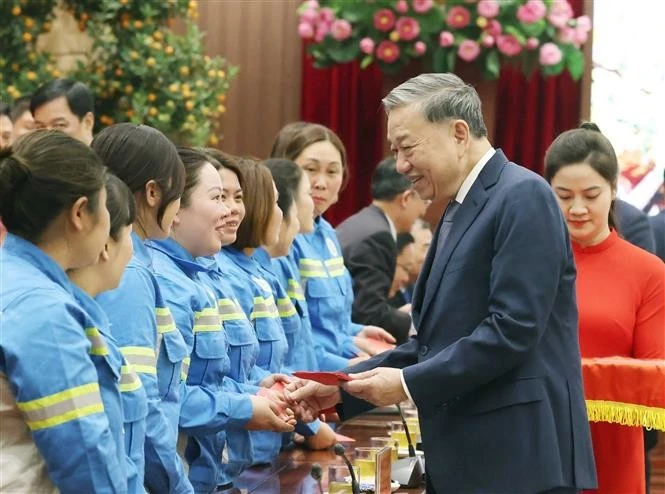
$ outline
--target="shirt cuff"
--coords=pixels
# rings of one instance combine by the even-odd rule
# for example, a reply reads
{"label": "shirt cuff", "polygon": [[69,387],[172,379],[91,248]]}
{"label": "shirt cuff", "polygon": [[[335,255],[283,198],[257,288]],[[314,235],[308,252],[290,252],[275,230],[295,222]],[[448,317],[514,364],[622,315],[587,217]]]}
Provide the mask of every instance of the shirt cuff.
{"label": "shirt cuff", "polygon": [[400,369],[400,377],[403,389],[404,389],[405,393],[410,401],[413,402],[413,400],[405,381],[403,368],[401,371]]}

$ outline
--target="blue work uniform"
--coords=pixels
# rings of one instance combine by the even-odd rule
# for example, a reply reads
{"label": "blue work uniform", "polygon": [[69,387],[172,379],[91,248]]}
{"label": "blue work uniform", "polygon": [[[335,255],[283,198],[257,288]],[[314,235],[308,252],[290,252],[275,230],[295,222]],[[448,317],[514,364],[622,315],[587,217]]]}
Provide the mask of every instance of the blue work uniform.
{"label": "blue work uniform", "polygon": [[144,486],[144,445],[147,409],[147,396],[139,378],[125,359],[109,332],[108,317],[98,303],[78,286],[73,285],[74,296],[88,316],[85,327],[85,332],[91,344],[90,356],[97,369],[103,403],[110,422],[112,431],[117,438],[118,451],[123,453],[125,463],[128,488],[130,494],[142,494],[146,492]]}
{"label": "blue work uniform", "polygon": [[327,350],[347,359],[357,356],[360,351],[353,341],[353,337],[361,331],[364,326],[351,322],[351,308],[353,301],[352,281],[348,270],[345,268],[340,246],[333,228],[326,220],[319,216],[315,221],[314,232],[307,234],[298,234],[292,248],[293,259],[297,262],[308,306],[315,342]]}
{"label": "blue work uniform", "polygon": [[[119,345],[121,351],[141,380],[148,399],[148,411],[144,443],[145,483],[150,491],[171,494],[192,493],[193,489],[185,473],[183,463],[176,451],[182,363],[187,356],[187,348],[164,301],[153,272],[151,254],[144,243],[136,233],[132,233],[133,255],[122,277],[119,288],[100,294],[96,299],[109,317],[111,334]],[[141,439],[135,436],[134,441],[138,443]]]}
{"label": "blue work uniform", "polygon": [[206,269],[198,264],[191,254],[173,239],[154,241],[149,244],[154,254],[153,260],[157,279],[165,299],[187,346],[190,357],[180,408],[180,429],[189,436],[185,453],[189,466],[189,477],[196,492],[210,492],[217,486],[219,459],[222,455],[226,442],[226,430],[243,428],[252,416],[252,405],[249,395],[241,393],[237,385],[227,377],[230,366],[226,336],[219,312],[217,298],[202,276]]}
{"label": "blue work uniform", "polygon": [[[0,289],[0,370],[7,378],[13,391],[17,406],[24,416],[35,443],[45,462],[51,482],[62,492],[126,493],[127,485],[123,451],[119,452],[113,431],[122,423],[111,424],[103,404],[98,373],[90,357],[91,345],[85,331],[89,318],[73,295],[73,286],[62,268],[42,250],[32,243],[9,233],[0,249],[0,272],[2,276]],[[109,367],[104,373],[109,376],[118,371]]]}
{"label": "blue work uniform", "polygon": [[[239,269],[233,279],[232,288],[243,310],[252,323],[259,343],[259,354],[254,368],[250,377],[254,382],[259,382],[268,375],[282,372],[288,346],[270,284],[262,276],[262,271],[256,260],[237,249],[230,247],[224,247],[225,258],[232,262]],[[281,446],[281,434],[268,431],[255,431],[251,433],[252,441],[252,464],[260,464],[271,463],[278,454]]]}

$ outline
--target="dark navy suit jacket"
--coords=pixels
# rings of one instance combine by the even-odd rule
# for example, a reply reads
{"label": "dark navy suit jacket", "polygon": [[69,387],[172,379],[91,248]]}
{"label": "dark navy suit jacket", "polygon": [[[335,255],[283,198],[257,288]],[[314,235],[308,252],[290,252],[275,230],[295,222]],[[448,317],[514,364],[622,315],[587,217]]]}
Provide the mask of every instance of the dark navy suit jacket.
{"label": "dark navy suit jacket", "polygon": [[[419,412],[430,490],[442,494],[531,494],[561,487],[594,488],[597,480],[582,385],[575,292],[575,267],[569,239],[562,215],[548,184],[541,177],[509,161],[501,151],[497,151],[485,166],[455,215],[454,223],[437,262],[433,263],[440,226],[437,230],[414,293],[413,316],[418,333],[409,342],[349,369],[352,373],[380,366],[402,367],[406,383]],[[338,408],[344,419],[366,410],[372,406],[343,392],[343,402]]]}

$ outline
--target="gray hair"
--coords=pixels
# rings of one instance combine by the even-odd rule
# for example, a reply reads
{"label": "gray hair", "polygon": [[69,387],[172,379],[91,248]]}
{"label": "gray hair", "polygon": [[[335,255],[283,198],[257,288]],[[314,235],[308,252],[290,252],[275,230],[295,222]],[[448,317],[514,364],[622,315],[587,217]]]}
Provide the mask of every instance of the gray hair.
{"label": "gray hair", "polygon": [[472,135],[477,138],[487,137],[487,131],[483,118],[480,99],[475,89],[457,76],[451,73],[427,73],[410,79],[392,90],[382,101],[387,113],[397,108],[418,103],[425,120],[434,123],[455,119],[464,120],[468,125]]}

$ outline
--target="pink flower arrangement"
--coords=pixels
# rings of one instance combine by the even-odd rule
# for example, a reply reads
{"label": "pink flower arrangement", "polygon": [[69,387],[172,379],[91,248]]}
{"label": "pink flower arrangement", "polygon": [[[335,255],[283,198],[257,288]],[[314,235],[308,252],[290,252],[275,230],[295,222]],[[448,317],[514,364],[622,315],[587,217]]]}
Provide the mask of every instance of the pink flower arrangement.
{"label": "pink flower arrangement", "polygon": [[471,62],[479,56],[480,52],[480,47],[476,41],[470,40],[465,40],[460,43],[457,54],[463,60],[467,62]]}
{"label": "pink flower arrangement", "polygon": [[464,7],[460,6],[453,6],[449,11],[447,17],[447,23],[450,28],[457,29],[461,29],[469,25],[471,20],[471,15],[469,11]]}
{"label": "pink flower arrangement", "polygon": [[410,41],[418,37],[420,33],[420,26],[417,20],[410,17],[401,17],[396,23],[396,30],[401,40]]}
{"label": "pink flower arrangement", "polygon": [[515,56],[520,53],[522,49],[521,45],[517,39],[512,35],[499,35],[497,38],[496,43],[498,50],[503,54],[509,57]]}
{"label": "pink flower arrangement", "polygon": [[584,57],[581,46],[588,41],[592,21],[586,16],[575,17],[569,0],[436,0],[305,0],[298,10],[298,34],[307,44],[307,48],[317,66],[323,67],[358,59],[362,68],[376,62],[383,70],[396,70],[416,58],[421,57],[433,66],[425,69],[437,72],[453,71],[457,60],[478,64],[486,78],[495,78],[499,76],[501,65],[508,59],[528,70],[533,70],[535,60],[543,76],[556,75],[567,69],[575,80],[582,76],[584,68]]}
{"label": "pink flower arrangement", "polygon": [[374,27],[378,30],[384,32],[388,32],[394,27],[395,23],[395,15],[392,10],[388,9],[381,9],[376,12],[373,17]]}
{"label": "pink flower arrangement", "polygon": [[433,5],[432,0],[413,0],[412,2],[413,10],[417,13],[423,14],[427,12],[432,9]]}
{"label": "pink flower arrangement", "polygon": [[499,2],[496,0],[480,0],[477,5],[477,10],[479,15],[488,19],[496,17],[499,14],[500,8]]}
{"label": "pink flower arrangement", "polygon": [[376,50],[376,57],[380,60],[387,63],[393,63],[398,59],[400,55],[400,51],[399,47],[396,43],[387,40],[380,43]]}
{"label": "pink flower arrangement", "polygon": [[549,42],[544,44],[540,47],[539,58],[539,63],[544,66],[551,66],[556,65],[561,62],[563,55],[559,47],[553,43]]}
{"label": "pink flower arrangement", "polygon": [[548,10],[542,0],[528,0],[527,3],[519,7],[517,11],[517,17],[519,21],[529,25],[539,21],[544,18]]}

